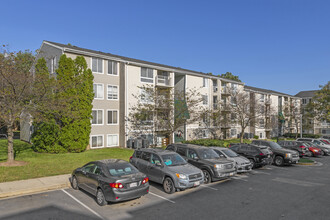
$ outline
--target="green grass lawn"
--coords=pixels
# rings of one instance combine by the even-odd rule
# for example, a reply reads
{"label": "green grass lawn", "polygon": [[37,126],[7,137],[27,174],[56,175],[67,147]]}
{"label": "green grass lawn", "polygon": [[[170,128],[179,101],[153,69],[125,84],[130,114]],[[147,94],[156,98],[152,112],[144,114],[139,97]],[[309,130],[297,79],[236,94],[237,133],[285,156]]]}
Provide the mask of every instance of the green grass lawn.
{"label": "green grass lawn", "polygon": [[300,158],[299,161],[299,163],[314,163],[314,161],[307,158]]}
{"label": "green grass lawn", "polygon": [[[31,149],[31,145],[15,139],[14,144],[15,151],[16,153],[15,160],[28,162],[27,166],[17,167],[0,167],[0,182],[4,182],[34,178],[57,175],[71,173],[75,168],[80,167],[88,162],[95,160],[107,159],[111,158],[129,160],[129,157],[133,155],[133,150],[121,148],[109,148],[89,150],[81,153],[48,154],[46,153],[36,153]],[[7,159],[7,140],[0,140],[0,162],[5,162]]]}

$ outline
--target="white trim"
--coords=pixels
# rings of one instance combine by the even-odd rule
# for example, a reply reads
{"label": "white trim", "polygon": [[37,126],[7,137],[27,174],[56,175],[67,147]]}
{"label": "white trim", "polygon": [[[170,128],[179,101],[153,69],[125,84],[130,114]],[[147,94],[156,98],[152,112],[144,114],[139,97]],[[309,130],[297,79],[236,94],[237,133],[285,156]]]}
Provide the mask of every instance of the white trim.
{"label": "white trim", "polygon": [[[119,99],[119,85],[107,84],[107,88],[106,92],[107,90],[106,96],[107,100],[111,100],[118,101]],[[109,99],[108,95],[109,87],[108,86],[118,87],[117,88],[117,99]]]}
{"label": "white trim", "polygon": [[102,98],[95,98],[94,96],[94,100],[104,100],[104,84],[102,83],[97,83],[93,83],[93,88],[94,86],[94,84],[97,85],[102,85]]}
{"label": "white trim", "polygon": [[[120,65],[119,67],[119,61],[112,60],[108,59],[110,60],[106,60],[108,65],[107,66],[107,71],[106,75],[118,77],[119,75],[119,71],[120,73],[119,69]],[[109,74],[109,62],[116,62],[117,68],[117,75],[113,74]]]}
{"label": "white trim", "polygon": [[[90,147],[91,149],[104,148],[104,144],[105,146],[104,141],[104,134],[94,134],[96,135],[91,135],[90,138]],[[102,146],[94,147],[92,145],[92,138],[95,137],[100,137],[98,136],[102,136]]]}
{"label": "white trim", "polygon": [[[106,147],[118,147],[119,145],[119,134],[107,134],[107,143]],[[117,136],[117,145],[115,145],[109,146],[108,137],[110,136]]]}
{"label": "white trim", "polygon": [[[43,41],[43,44],[47,44],[54,47],[63,51],[64,49],[64,47],[61,47],[45,41]],[[41,50],[41,47],[40,48]],[[39,51],[40,51],[40,50],[39,49]]]}
{"label": "white trim", "polygon": [[[119,109],[107,109],[106,112],[106,120],[107,118],[106,123],[108,125],[119,125]],[[117,123],[115,124],[109,124],[108,117],[108,111],[117,111]]]}
{"label": "white trim", "polygon": [[99,126],[104,125],[104,109],[92,109],[92,113],[93,111],[97,111],[101,110],[102,112],[102,124],[92,124],[92,120],[94,119],[91,119],[91,125],[94,126]]}
{"label": "white trim", "polygon": [[[90,57],[90,62],[91,64],[90,69],[91,69],[93,74],[104,74],[105,70],[104,72],[104,59],[96,57]],[[102,72],[94,72],[93,69],[93,60],[92,62],[93,58],[97,59],[102,60]]]}

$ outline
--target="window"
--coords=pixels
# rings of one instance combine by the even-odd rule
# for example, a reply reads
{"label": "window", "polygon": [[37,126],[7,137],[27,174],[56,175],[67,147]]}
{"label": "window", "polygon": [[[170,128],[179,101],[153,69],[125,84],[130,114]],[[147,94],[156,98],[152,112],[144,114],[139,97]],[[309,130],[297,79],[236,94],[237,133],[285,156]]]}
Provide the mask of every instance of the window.
{"label": "window", "polygon": [[142,153],[143,152],[138,150],[136,151],[135,152],[135,157],[141,159]]}
{"label": "window", "polygon": [[111,75],[118,75],[118,69],[117,71],[118,63],[119,62],[113,61],[108,61],[108,74]]}
{"label": "window", "polygon": [[204,76],[203,81],[203,87],[206,87],[207,89],[208,85],[208,81],[209,83],[208,78],[205,78]]}
{"label": "window", "polygon": [[104,97],[104,85],[102,84],[93,84],[94,96],[95,99],[103,99]]}
{"label": "window", "polygon": [[184,148],[179,148],[181,147],[177,148],[177,153],[181,155],[182,156],[186,156],[186,149]]}
{"label": "window", "polygon": [[306,99],[302,99],[302,104],[307,104],[307,100]]}
{"label": "window", "polygon": [[50,71],[51,74],[55,73],[56,67],[56,57],[53,57],[51,60],[51,73]]}
{"label": "window", "polygon": [[148,162],[150,162],[151,157],[151,153],[147,152],[143,152],[142,157],[142,159]]}
{"label": "window", "polygon": [[231,137],[232,137],[236,136],[237,132],[236,129],[231,129]]}
{"label": "window", "polygon": [[260,102],[264,102],[265,98],[264,94],[261,94],[260,97]]}
{"label": "window", "polygon": [[153,76],[153,69],[141,67],[141,82],[153,83],[154,82],[153,79],[154,81]]}
{"label": "window", "polygon": [[259,120],[260,128],[264,128],[265,122],[264,124],[264,119],[261,119]]}
{"label": "window", "polygon": [[103,142],[103,135],[97,135],[90,137],[92,138],[92,142],[91,146],[92,145],[91,147],[93,148],[100,147],[104,147]]}
{"label": "window", "polygon": [[161,162],[161,160],[159,156],[155,154],[152,154],[151,163],[156,164],[162,163]]}
{"label": "window", "polygon": [[141,99],[141,102],[147,103],[151,103],[153,101],[151,92],[147,91],[145,88],[141,88],[140,91],[141,97],[140,95]]}
{"label": "window", "polygon": [[108,94],[107,99],[110,100],[118,100],[118,86],[108,85],[107,90],[107,96]]}
{"label": "window", "polygon": [[95,164],[91,163],[93,164],[89,164],[85,166],[84,166],[83,170],[88,173],[93,173],[95,169]]}
{"label": "window", "polygon": [[203,105],[208,105],[208,96],[206,95],[202,95]]}
{"label": "window", "polygon": [[103,123],[103,110],[92,110],[92,124],[97,125],[102,125]]}
{"label": "window", "polygon": [[107,117],[108,115],[107,120],[108,118],[107,124],[118,124],[118,110],[108,110],[107,113]]}
{"label": "window", "polygon": [[94,171],[94,174],[99,175],[103,174],[102,173],[102,171],[101,167],[97,166],[96,167]]}
{"label": "window", "polygon": [[198,159],[198,155],[197,155],[196,151],[188,149],[188,157],[192,159]]}
{"label": "window", "polygon": [[98,58],[92,58],[92,72],[97,73],[103,73],[103,60]]}
{"label": "window", "polygon": [[107,146],[110,147],[116,146],[120,145],[118,143],[118,135],[107,135]]}
{"label": "window", "polygon": [[237,90],[237,84],[233,83],[232,83],[231,87],[232,85],[232,90],[235,94]]}

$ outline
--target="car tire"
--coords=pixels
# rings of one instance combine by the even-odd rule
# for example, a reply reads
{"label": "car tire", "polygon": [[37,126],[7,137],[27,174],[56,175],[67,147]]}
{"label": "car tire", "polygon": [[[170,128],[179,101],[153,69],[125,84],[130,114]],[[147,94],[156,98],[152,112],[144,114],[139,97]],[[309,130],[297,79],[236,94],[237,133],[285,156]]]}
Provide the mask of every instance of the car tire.
{"label": "car tire", "polygon": [[277,166],[283,166],[284,162],[284,160],[282,156],[276,156],[274,160],[274,164]]}
{"label": "car tire", "polygon": [[256,167],[255,162],[253,159],[249,159],[250,162],[252,166],[252,169]]}
{"label": "car tire", "polygon": [[211,182],[211,177],[210,172],[204,169],[201,171],[203,171],[204,179],[204,184],[207,184]]}
{"label": "car tire", "polygon": [[73,189],[78,190],[79,190],[79,184],[77,179],[76,176],[73,176],[72,178],[71,185]]}
{"label": "car tire", "polygon": [[96,200],[97,204],[101,206],[105,206],[107,203],[107,201],[106,200],[103,192],[102,189],[99,188],[97,191],[96,196]]}
{"label": "car tire", "polygon": [[176,190],[173,180],[170,177],[166,177],[164,181],[163,182],[163,188],[166,193],[171,194],[175,192]]}

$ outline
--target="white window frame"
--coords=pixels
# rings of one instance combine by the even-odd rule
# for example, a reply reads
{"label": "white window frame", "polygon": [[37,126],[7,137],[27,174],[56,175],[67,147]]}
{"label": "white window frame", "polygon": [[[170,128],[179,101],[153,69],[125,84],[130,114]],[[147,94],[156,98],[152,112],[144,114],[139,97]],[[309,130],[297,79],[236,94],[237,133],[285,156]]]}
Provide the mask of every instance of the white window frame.
{"label": "white window frame", "polygon": [[[155,79],[154,81],[155,76],[154,69],[145,67],[141,67],[140,70],[140,82],[143,83],[150,84],[154,84],[154,83]],[[142,77],[142,70],[143,68],[147,69],[147,73],[149,68],[150,69],[152,70],[152,76],[153,74],[152,78],[147,77]],[[143,79],[147,79],[151,80],[152,79],[152,82],[145,82],[141,80]]]}
{"label": "white window frame", "polygon": [[[104,109],[92,109],[92,113],[94,111],[102,111],[102,124],[94,124],[92,123],[93,119],[91,121],[92,126],[97,126],[104,125]],[[96,121],[98,121],[97,119]]]}
{"label": "white window frame", "polygon": [[[117,85],[107,84],[107,100],[119,100],[119,86]],[[117,87],[117,98],[111,98],[113,99],[109,98],[109,86],[116,87]]]}
{"label": "white window frame", "polygon": [[50,70],[51,74],[53,74],[55,73],[56,65],[56,56],[52,58],[51,59],[51,72]]}
{"label": "white window frame", "polygon": [[[101,85],[102,87],[102,97],[98,98],[99,97],[94,97],[94,99],[99,100],[103,100],[104,98],[104,84],[100,83],[93,83],[93,91],[94,89],[94,85]],[[94,92],[95,94],[93,95],[97,94],[97,92],[96,94],[94,90]]]}
{"label": "white window frame", "polygon": [[[91,57],[91,67],[92,73],[99,74],[104,74],[104,59],[99,58],[95,57]],[[102,72],[94,72],[93,69],[93,59],[101,60],[102,62]]]}
{"label": "white window frame", "polygon": [[203,77],[203,86],[204,88],[208,88],[209,86],[209,79],[205,77]]}
{"label": "white window frame", "polygon": [[[119,123],[119,110],[117,109],[107,109],[106,113],[107,115],[107,125],[118,125]],[[117,123],[109,123],[109,116],[108,118],[109,114],[108,113],[109,111],[113,111],[111,112],[117,111]],[[112,115],[113,117],[113,112]]]}
{"label": "white window frame", "polygon": [[[107,147],[118,147],[119,145],[119,135],[117,134],[107,134]],[[116,136],[117,138],[117,144],[115,145],[109,145],[109,136]]]}
{"label": "white window frame", "polygon": [[[108,62],[107,62],[108,64],[108,68],[107,75],[115,76],[119,76],[119,64],[118,66],[119,62],[117,61],[111,60],[107,60]],[[112,73],[109,73],[109,62],[113,62],[112,63]],[[113,74],[113,70],[114,64],[115,62],[117,73],[118,74]]]}
{"label": "white window frame", "polygon": [[[90,140],[90,147],[91,149],[104,148],[104,135],[102,134],[99,134],[95,135],[91,135]],[[92,139],[94,138],[92,137],[100,137],[101,135],[102,139],[102,146],[93,147],[92,143],[93,143]]]}

